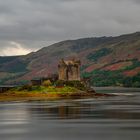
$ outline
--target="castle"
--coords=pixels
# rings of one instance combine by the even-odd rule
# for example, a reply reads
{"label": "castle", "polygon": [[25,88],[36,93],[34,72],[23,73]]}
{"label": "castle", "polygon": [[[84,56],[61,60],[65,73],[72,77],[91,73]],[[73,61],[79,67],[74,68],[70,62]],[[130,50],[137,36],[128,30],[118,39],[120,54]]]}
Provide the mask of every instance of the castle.
{"label": "castle", "polygon": [[80,60],[74,60],[74,59],[70,61],[66,61],[63,59],[61,59],[58,65],[58,68],[59,80],[70,81],[75,81],[73,80],[80,81],[80,67],[81,63]]}

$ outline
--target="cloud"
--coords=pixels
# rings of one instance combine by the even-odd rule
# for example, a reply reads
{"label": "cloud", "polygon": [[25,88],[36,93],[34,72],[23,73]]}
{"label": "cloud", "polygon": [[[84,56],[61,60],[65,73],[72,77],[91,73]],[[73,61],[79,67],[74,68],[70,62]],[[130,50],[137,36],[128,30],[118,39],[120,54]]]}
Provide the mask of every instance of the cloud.
{"label": "cloud", "polygon": [[140,4],[139,0],[17,0],[0,0],[0,56],[3,50],[7,48],[7,43],[13,41],[23,45],[25,49],[30,50],[35,50],[53,43],[59,41],[67,39],[72,39],[84,37],[101,36],[111,36],[129,33],[133,32],[140,31]]}
{"label": "cloud", "polygon": [[12,41],[13,42],[9,42],[8,46],[4,47],[6,48],[2,50],[1,53],[2,56],[18,55],[24,55],[29,53],[30,52],[32,51],[29,49],[24,48],[22,45],[16,42]]}

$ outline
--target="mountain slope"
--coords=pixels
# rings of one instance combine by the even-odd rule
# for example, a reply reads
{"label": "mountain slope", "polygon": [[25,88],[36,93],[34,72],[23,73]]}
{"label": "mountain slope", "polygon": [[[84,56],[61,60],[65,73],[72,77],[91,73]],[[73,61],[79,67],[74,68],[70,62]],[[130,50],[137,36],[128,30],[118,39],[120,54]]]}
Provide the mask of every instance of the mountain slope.
{"label": "mountain slope", "polygon": [[[139,86],[140,58],[140,34],[138,31],[137,33],[119,36],[117,37],[107,37],[91,38],[87,38],[75,40],[69,40],[60,42],[47,47],[45,47],[36,52],[24,56],[14,57],[9,58],[7,57],[0,57],[0,75],[1,83],[5,82],[9,82],[20,81],[24,82],[33,78],[34,77],[39,77],[46,76],[51,73],[57,73],[57,66],[59,59],[63,58],[68,59],[75,58],[79,58],[82,62],[81,70],[82,72],[82,76],[86,77],[87,76],[91,77],[91,82],[96,86],[122,85],[129,86]],[[128,85],[124,82],[129,80],[132,81]],[[104,78],[109,80],[105,82]]]}

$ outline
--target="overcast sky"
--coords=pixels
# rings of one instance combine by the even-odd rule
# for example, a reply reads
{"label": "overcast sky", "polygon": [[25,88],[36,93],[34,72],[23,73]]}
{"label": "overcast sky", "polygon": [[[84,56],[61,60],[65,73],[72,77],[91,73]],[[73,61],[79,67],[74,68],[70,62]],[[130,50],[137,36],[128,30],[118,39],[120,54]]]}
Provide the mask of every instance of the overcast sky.
{"label": "overcast sky", "polygon": [[30,52],[59,41],[70,39],[74,39],[87,37],[104,36],[116,36],[122,34],[132,33],[133,32],[140,31],[140,0],[0,0],[0,55],[13,55],[26,54]]}

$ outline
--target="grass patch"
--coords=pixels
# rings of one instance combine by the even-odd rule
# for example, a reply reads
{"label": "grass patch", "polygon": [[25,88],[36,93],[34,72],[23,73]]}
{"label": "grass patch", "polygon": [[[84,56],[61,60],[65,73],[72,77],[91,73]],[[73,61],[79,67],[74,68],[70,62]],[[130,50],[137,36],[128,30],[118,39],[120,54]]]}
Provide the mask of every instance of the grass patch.
{"label": "grass patch", "polygon": [[8,92],[13,92],[18,94],[22,94],[23,92],[23,94],[28,93],[36,94],[37,93],[44,93],[48,94],[57,93],[61,94],[62,92],[62,94],[65,93],[71,93],[80,92],[80,90],[76,89],[78,88],[68,86],[60,87],[48,86],[50,87],[40,86],[22,86],[24,87],[19,87],[11,90]]}
{"label": "grass patch", "polygon": [[56,87],[50,86],[51,87],[37,86],[33,86],[32,89],[28,87],[21,87],[15,88],[6,92],[7,93],[2,93],[0,96],[0,101],[25,101],[42,100],[54,100],[59,99],[70,98],[89,97],[93,95],[84,91],[81,91],[75,88],[76,87],[71,87],[67,86],[59,88],[60,87]]}

